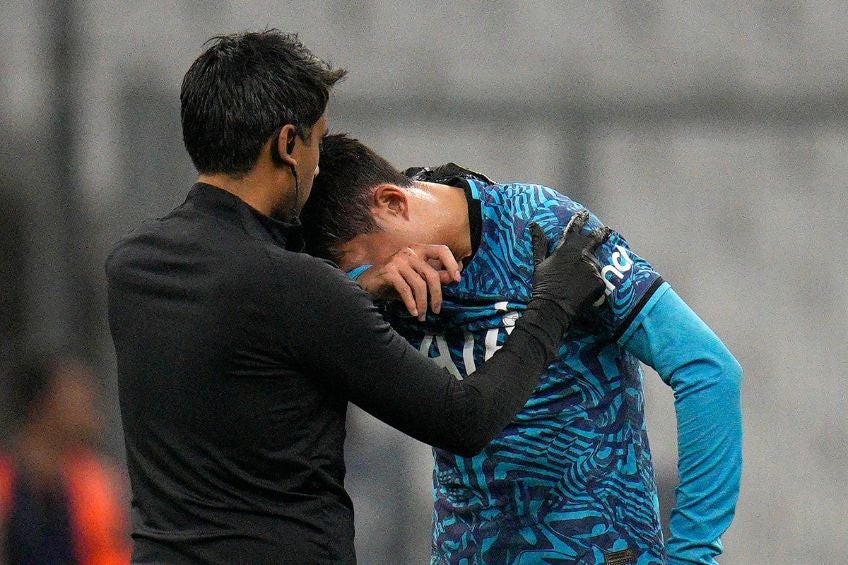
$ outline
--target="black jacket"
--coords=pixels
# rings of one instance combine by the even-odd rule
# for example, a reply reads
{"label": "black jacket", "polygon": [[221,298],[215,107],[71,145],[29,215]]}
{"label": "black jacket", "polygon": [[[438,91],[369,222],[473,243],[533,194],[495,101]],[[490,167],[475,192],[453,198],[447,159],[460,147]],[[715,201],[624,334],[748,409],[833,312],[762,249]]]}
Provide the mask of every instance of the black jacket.
{"label": "black jacket", "polygon": [[460,382],[414,351],[382,318],[367,294],[333,265],[298,252],[302,245],[299,225],[279,222],[258,213],[234,195],[209,185],[196,184],[184,204],[162,219],[149,221],[117,245],[106,262],[109,291],[109,320],[117,356],[121,411],[133,497],[134,562],[193,563],[354,563],[352,504],[343,486],[345,417],[348,400],[421,441],[466,455],[480,451],[512,418],[530,395],[564,328],[548,319],[529,330],[518,324],[506,346],[472,377]]}

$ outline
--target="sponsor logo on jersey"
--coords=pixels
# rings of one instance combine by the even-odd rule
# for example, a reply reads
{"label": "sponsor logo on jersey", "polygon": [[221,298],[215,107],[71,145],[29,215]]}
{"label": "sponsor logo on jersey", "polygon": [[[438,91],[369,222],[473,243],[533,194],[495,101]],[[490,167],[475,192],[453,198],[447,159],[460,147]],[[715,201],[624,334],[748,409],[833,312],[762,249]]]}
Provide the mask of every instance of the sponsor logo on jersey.
{"label": "sponsor logo on jersey", "polygon": [[616,288],[617,284],[624,280],[632,268],[634,263],[626,248],[620,245],[615,245],[616,250],[610,256],[611,264],[604,266],[601,270],[601,275],[604,281],[606,287],[605,294],[610,295]]}

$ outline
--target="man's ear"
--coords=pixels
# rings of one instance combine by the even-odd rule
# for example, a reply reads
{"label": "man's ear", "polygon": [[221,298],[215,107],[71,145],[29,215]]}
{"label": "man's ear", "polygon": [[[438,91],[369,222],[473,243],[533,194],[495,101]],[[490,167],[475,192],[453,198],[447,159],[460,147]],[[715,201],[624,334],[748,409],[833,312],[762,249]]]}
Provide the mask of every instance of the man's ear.
{"label": "man's ear", "polygon": [[297,135],[295,126],[292,124],[285,124],[279,131],[275,139],[271,139],[271,151],[274,162],[282,166],[294,167],[297,163],[296,159],[293,155]]}
{"label": "man's ear", "polygon": [[394,216],[408,220],[409,218],[409,194],[402,188],[396,185],[388,183],[384,183],[377,186],[374,190],[372,202],[377,215],[381,215]]}

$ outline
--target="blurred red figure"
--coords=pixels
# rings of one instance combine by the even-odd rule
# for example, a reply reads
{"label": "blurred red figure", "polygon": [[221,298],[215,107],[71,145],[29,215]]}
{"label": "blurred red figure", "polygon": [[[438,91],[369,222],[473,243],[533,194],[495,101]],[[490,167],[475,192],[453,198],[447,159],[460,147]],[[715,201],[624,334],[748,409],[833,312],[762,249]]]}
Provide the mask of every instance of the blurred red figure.
{"label": "blurred red figure", "polygon": [[78,361],[68,358],[53,357],[33,361],[14,370],[12,380],[16,415],[19,419],[17,433],[9,452],[0,452],[0,563],[11,565],[108,565],[129,564],[131,555],[126,516],[116,473],[99,459],[92,447],[102,428],[92,376],[88,368]]}

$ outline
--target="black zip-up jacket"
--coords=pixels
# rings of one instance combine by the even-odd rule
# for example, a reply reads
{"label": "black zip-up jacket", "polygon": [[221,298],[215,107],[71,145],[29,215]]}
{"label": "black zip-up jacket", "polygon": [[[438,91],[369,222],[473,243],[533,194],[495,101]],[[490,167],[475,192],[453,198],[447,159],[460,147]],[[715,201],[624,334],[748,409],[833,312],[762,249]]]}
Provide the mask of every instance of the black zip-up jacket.
{"label": "black zip-up jacket", "polygon": [[198,182],[183,204],[162,219],[149,221],[118,244],[107,260],[109,319],[117,356],[120,403],[131,483],[135,563],[293,563],[354,563],[352,505],[343,485],[346,406],[349,400],[392,426],[424,442],[465,455],[478,452],[505,427],[527,400],[568,324],[537,310],[521,318],[504,348],[472,376],[462,382],[420,355],[381,318],[369,296],[332,264],[302,253],[300,226],[267,218],[227,191]]}

